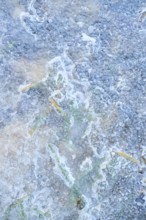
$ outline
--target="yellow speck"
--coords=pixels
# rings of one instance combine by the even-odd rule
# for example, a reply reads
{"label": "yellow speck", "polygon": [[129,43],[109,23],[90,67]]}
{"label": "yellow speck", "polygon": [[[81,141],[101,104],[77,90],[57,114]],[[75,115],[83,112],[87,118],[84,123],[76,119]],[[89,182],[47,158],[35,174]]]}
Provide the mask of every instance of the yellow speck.
{"label": "yellow speck", "polygon": [[51,104],[60,112],[62,112],[62,109],[61,108],[54,99],[50,99]]}
{"label": "yellow speck", "polygon": [[29,84],[25,86],[20,89],[21,92],[25,92],[29,90],[29,89],[33,87],[33,84]]}
{"label": "yellow speck", "polygon": [[134,163],[138,164],[138,160],[137,160],[130,155],[122,151],[118,152],[116,152],[118,155],[123,157],[128,160],[132,161]]}
{"label": "yellow speck", "polygon": [[34,133],[36,129],[37,128],[32,128],[28,131],[29,135],[31,135],[31,137]]}

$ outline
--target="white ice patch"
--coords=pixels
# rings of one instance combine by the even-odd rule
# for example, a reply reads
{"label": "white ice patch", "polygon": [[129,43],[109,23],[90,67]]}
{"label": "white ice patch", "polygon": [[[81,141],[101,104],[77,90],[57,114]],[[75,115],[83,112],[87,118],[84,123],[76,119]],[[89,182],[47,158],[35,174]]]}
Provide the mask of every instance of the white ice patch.
{"label": "white ice patch", "polygon": [[22,25],[26,31],[26,32],[30,34],[34,37],[34,38],[36,42],[38,38],[37,35],[32,32],[31,28],[27,25],[25,21],[24,21],[26,17],[30,19],[30,21],[35,21],[35,18],[32,16],[27,12],[22,12],[20,15],[20,20]]}
{"label": "white ice patch", "polygon": [[80,170],[83,171],[87,171],[88,173],[91,169],[92,171],[93,165],[92,167],[92,162],[91,158],[87,157],[82,163],[80,166]]}
{"label": "white ice patch", "polygon": [[82,39],[83,41],[92,43],[94,45],[96,43],[96,39],[87,35],[88,34],[82,33]]}
{"label": "white ice patch", "polygon": [[77,22],[77,24],[81,29],[84,25],[84,23],[80,21],[81,22]]}
{"label": "white ice patch", "polygon": [[66,164],[66,158],[61,155],[60,154],[58,149],[55,145],[51,145],[47,148],[49,148],[49,152],[51,157],[55,164],[54,170],[56,175],[59,175],[66,185],[69,187],[73,186],[75,180],[69,168]]}
{"label": "white ice patch", "polygon": [[91,37],[88,35],[84,33],[82,33],[82,39],[85,43],[86,41],[86,47],[87,51],[86,55],[87,57],[89,56],[96,51],[97,54],[101,46],[100,43],[101,45],[100,38],[100,33],[99,36],[96,37],[98,38],[96,43],[96,39],[92,37]]}

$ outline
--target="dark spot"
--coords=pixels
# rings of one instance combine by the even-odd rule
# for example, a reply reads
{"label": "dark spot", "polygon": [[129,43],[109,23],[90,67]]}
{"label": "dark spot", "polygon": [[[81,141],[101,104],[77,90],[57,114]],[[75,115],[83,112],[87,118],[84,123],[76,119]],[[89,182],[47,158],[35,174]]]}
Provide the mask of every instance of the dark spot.
{"label": "dark spot", "polygon": [[134,200],[139,203],[144,204],[145,202],[144,195],[145,197],[144,193],[142,193]]}
{"label": "dark spot", "polygon": [[79,197],[78,199],[77,197],[76,206],[79,210],[82,210],[85,206],[85,200],[84,202],[83,198]]}
{"label": "dark spot", "polygon": [[143,156],[141,156],[141,158],[144,163],[145,165],[146,163],[146,158]]}
{"label": "dark spot", "polygon": [[145,172],[142,170],[137,171],[141,174],[143,174]]}

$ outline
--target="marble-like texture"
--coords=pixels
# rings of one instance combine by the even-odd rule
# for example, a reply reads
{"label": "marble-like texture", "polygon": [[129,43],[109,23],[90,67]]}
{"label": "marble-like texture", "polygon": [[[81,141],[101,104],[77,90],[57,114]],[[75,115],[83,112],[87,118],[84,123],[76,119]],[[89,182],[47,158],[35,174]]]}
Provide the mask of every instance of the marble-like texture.
{"label": "marble-like texture", "polygon": [[0,0],[0,147],[0,220],[15,220],[19,219],[36,220],[43,219],[50,220],[146,220],[146,214],[146,4],[145,0]]}

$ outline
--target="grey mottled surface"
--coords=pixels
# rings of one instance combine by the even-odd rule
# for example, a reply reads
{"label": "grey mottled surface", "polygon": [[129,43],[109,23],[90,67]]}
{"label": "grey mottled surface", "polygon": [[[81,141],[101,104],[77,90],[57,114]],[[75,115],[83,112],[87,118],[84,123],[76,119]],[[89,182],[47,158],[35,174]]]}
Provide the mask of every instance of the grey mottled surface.
{"label": "grey mottled surface", "polygon": [[145,0],[19,0],[0,0],[0,220],[16,220],[20,219],[35,220],[43,219],[50,220],[146,220],[146,214],[146,4]]}

